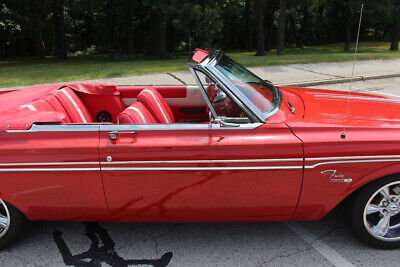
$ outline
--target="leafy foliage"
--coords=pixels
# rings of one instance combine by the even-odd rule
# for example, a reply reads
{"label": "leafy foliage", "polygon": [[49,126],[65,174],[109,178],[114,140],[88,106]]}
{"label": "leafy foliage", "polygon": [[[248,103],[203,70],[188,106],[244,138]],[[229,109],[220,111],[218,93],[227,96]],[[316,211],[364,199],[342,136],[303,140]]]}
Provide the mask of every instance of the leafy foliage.
{"label": "leafy foliage", "polygon": [[[44,53],[48,56],[60,56],[60,49],[64,49],[70,55],[104,54],[116,59],[124,55],[129,55],[142,52],[157,58],[167,58],[169,53],[180,50],[190,53],[194,47],[220,47],[225,49],[244,50],[255,49],[258,40],[263,41],[266,52],[272,48],[278,39],[278,21],[282,0],[126,0],[0,0],[0,57],[24,57],[39,56]],[[364,2],[365,10],[360,40],[365,41],[389,41],[398,42],[400,25],[400,0],[287,0],[284,37],[286,47],[302,47],[306,45],[323,44],[354,41],[360,6]],[[261,27],[256,27],[259,18],[263,19]],[[64,17],[60,16],[58,5],[62,8]],[[258,7],[262,13],[256,13]],[[255,14],[262,14],[258,19]],[[256,38],[260,34],[264,38]]]}

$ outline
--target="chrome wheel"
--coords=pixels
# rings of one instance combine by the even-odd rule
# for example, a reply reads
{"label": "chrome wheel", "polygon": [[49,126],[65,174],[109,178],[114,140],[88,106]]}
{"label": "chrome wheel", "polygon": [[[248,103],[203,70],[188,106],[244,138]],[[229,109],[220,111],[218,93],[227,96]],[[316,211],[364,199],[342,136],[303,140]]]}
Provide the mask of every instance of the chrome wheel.
{"label": "chrome wheel", "polygon": [[8,230],[10,225],[10,213],[6,205],[3,200],[0,199],[0,238],[4,236]]}
{"label": "chrome wheel", "polygon": [[400,241],[400,181],[396,181],[385,185],[376,191],[369,199],[364,209],[363,219],[364,225],[369,233],[375,238],[382,241],[391,242]]}

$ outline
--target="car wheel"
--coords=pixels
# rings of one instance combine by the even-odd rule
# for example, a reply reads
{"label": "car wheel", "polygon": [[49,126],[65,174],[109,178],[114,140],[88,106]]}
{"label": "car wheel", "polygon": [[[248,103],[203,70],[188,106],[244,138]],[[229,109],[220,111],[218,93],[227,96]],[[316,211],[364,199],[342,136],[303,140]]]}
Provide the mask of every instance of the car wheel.
{"label": "car wheel", "polygon": [[23,231],[26,220],[25,216],[16,208],[7,202],[0,199],[0,250],[8,247],[17,240],[20,235]]}
{"label": "car wheel", "polygon": [[382,248],[396,248],[400,247],[400,177],[388,176],[365,186],[357,195],[350,210],[351,212],[350,216],[353,229],[359,238],[371,246]]}

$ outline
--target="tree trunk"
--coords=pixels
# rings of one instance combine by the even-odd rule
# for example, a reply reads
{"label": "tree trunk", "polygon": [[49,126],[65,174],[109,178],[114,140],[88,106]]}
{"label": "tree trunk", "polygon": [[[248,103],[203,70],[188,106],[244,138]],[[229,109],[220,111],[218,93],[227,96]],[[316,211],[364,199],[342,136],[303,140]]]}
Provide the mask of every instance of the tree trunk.
{"label": "tree trunk", "polygon": [[303,48],[304,47],[305,33],[305,29],[307,25],[309,13],[308,10],[308,6],[306,5],[304,5],[303,14],[303,20],[302,20],[300,29],[299,34],[298,44],[297,44],[299,48]]}
{"label": "tree trunk", "polygon": [[348,22],[348,24],[346,26],[345,44],[344,48],[344,52],[348,52],[350,51],[351,35],[352,30],[351,32],[352,27],[351,22]]}
{"label": "tree trunk", "polygon": [[351,37],[352,29],[352,20],[350,2],[352,0],[346,0],[345,14],[346,18],[345,17],[346,23],[345,41],[344,52],[349,52],[350,50]]}
{"label": "tree trunk", "polygon": [[130,0],[125,0],[125,4],[126,8],[125,13],[126,17],[125,34],[125,38],[127,43],[126,46],[127,53],[131,55],[132,54],[134,54],[134,27],[133,20],[132,7],[132,1]]}
{"label": "tree trunk", "polygon": [[54,7],[54,27],[55,31],[56,47],[56,53],[57,57],[61,60],[66,59],[67,57],[65,42],[65,35],[64,14],[64,0],[55,0],[53,1]]}
{"label": "tree trunk", "polygon": [[266,51],[269,52],[272,50],[272,32],[273,18],[269,18],[268,16],[266,24],[265,42],[266,47]]}
{"label": "tree trunk", "polygon": [[149,51],[148,51],[150,55],[159,58],[164,58],[167,56],[166,35],[164,16],[161,12],[156,10],[152,10],[150,15],[149,22],[150,29],[149,32]]}
{"label": "tree trunk", "polygon": [[250,20],[250,1],[252,0],[245,0],[245,31],[247,31],[247,34],[246,47],[249,52],[252,50],[252,32]]}
{"label": "tree trunk", "polygon": [[192,54],[193,50],[192,45],[192,39],[191,30],[189,27],[188,32],[188,61],[190,62],[192,59]]}
{"label": "tree trunk", "polygon": [[391,45],[390,50],[393,51],[398,51],[399,49],[399,44],[398,46],[399,41],[400,29],[400,0],[397,0],[396,3],[395,15],[394,22],[392,26],[391,39]]}
{"label": "tree trunk", "polygon": [[262,10],[262,7],[261,0],[255,0],[254,3],[255,12],[256,16],[256,21],[257,47],[256,56],[264,56],[265,54],[265,49],[264,32],[263,30],[264,26]]}
{"label": "tree trunk", "polygon": [[280,55],[284,55],[285,53],[285,37],[286,17],[286,8],[287,0],[281,0],[280,12],[279,13],[278,24],[277,43],[277,54]]}
{"label": "tree trunk", "polygon": [[290,27],[292,40],[291,41],[296,45],[294,46],[298,47],[298,37],[296,24],[295,19],[293,14],[291,14],[289,15],[290,21]]}
{"label": "tree trunk", "polygon": [[44,59],[46,54],[45,49],[45,45],[43,39],[40,25],[40,21],[38,11],[37,4],[38,4],[37,0],[30,0],[29,3],[30,12],[31,17],[31,21],[33,29],[33,36],[35,41],[36,53],[39,58]]}

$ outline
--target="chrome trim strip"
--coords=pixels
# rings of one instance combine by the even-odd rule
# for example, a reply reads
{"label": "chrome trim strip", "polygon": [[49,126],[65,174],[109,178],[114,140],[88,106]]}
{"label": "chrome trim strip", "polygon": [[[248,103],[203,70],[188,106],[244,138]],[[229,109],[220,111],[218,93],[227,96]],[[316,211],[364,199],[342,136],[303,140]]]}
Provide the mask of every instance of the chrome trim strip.
{"label": "chrome trim strip", "polygon": [[7,133],[16,133],[37,132],[94,132],[92,131],[98,132],[100,127],[100,124],[54,124],[56,125],[49,124],[45,125],[39,124],[33,124],[31,128],[27,130],[6,130]]}
{"label": "chrome trim strip", "polygon": [[[148,161],[118,161],[106,162],[108,161],[100,162],[44,162],[22,163],[0,163],[0,167],[9,166],[46,166],[69,165],[97,165],[102,164],[106,165],[129,164],[176,164],[199,163],[250,163],[275,162],[294,162],[303,161],[303,158],[272,158],[270,159],[253,159],[213,160],[170,160]],[[320,162],[311,165],[307,165],[306,168],[313,168],[320,165],[339,163],[368,162],[393,162],[400,161],[400,155],[383,155],[381,156],[360,156],[338,157],[305,158],[306,161],[327,160],[331,160],[324,162]]]}
{"label": "chrome trim strip", "polygon": [[99,165],[99,162],[37,162],[33,163],[0,163],[0,167],[3,166],[48,166],[67,165]]}
{"label": "chrome trim strip", "polygon": [[123,124],[118,125],[114,124],[106,124],[100,125],[100,131],[126,130],[132,130],[136,131],[151,130],[157,131],[162,130],[211,130],[209,129],[218,130],[234,130],[232,129],[241,130],[246,129],[246,130],[250,129],[254,129],[263,124],[261,123],[251,123],[241,124],[237,127],[222,127],[218,124],[212,124],[210,129],[210,124],[206,123],[189,124],[187,123],[175,123],[171,124]]}
{"label": "chrome trim strip", "polygon": [[374,160],[358,160],[340,161],[334,161],[322,162],[312,165],[305,166],[306,169],[312,169],[322,165],[338,164],[353,163],[365,163],[384,162],[400,162],[400,159],[384,159],[378,160],[380,159],[376,159]]}
{"label": "chrome trim strip", "polygon": [[[41,172],[64,171],[185,171],[208,170],[269,170],[292,169],[303,169],[303,165],[298,165],[296,166],[239,166],[217,167],[100,167],[98,168],[94,167],[90,168],[13,168],[1,169],[0,167],[0,172]],[[319,166],[324,165],[333,164],[354,163],[377,162],[400,162],[400,159],[385,159],[381,160],[361,160],[339,161],[334,161],[318,163],[313,165],[305,166],[304,169],[313,169]]]}
{"label": "chrome trim strip", "polygon": [[99,171],[102,169],[98,168],[11,168],[7,169],[0,169],[0,172],[43,172],[62,171]]}
{"label": "chrome trim strip", "polygon": [[312,158],[308,158],[304,159],[307,161],[332,160],[339,160],[356,159],[383,159],[390,158],[388,159],[395,158],[400,158],[400,155],[383,155],[377,156],[377,155],[375,156],[353,156],[335,157],[326,157]]}
{"label": "chrome trim strip", "polygon": [[267,169],[271,170],[286,169],[301,169],[304,167],[302,166],[249,166],[243,167],[245,166],[241,167],[102,167],[101,170],[104,171],[180,171],[180,170],[184,171],[203,170],[262,170]]}
{"label": "chrome trim strip", "polygon": [[195,124],[183,123],[176,123],[172,124],[119,124],[68,124],[46,125],[33,124],[31,128],[27,130],[4,130],[8,133],[17,133],[40,132],[83,132],[123,130],[133,130],[137,131],[148,130],[208,130],[212,129],[217,130],[245,130],[254,129],[263,124],[261,123],[251,123],[241,124],[237,127],[222,127],[218,124],[213,124],[210,129],[210,124],[200,123]]}
{"label": "chrome trim strip", "polygon": [[64,89],[61,89],[60,91],[65,94],[70,101],[73,105],[77,111],[83,122],[83,123],[87,123],[87,121],[78,105],[74,100],[70,94]]}
{"label": "chrome trim strip", "polygon": [[389,102],[400,103],[400,99],[381,98],[377,97],[373,97],[355,96],[339,95],[321,94],[316,94],[313,96],[321,98],[328,98],[347,99],[363,100],[370,101],[385,102]]}
{"label": "chrome trim strip", "polygon": [[101,162],[101,164],[113,165],[118,164],[176,164],[197,163],[252,163],[265,162],[298,161],[303,161],[303,158],[288,158],[286,159],[251,159],[229,160],[176,160],[154,161],[125,161]]}

